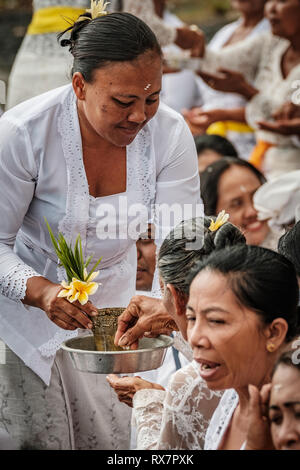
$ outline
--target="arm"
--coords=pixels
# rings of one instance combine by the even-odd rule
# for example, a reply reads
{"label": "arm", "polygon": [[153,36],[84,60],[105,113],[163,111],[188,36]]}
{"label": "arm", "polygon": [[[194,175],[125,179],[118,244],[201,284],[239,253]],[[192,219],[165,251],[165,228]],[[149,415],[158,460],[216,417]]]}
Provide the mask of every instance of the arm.
{"label": "arm", "polygon": [[124,0],[123,10],[128,12],[142,19],[145,23],[149,25],[157,37],[161,46],[166,46],[173,43],[184,49],[191,49],[193,55],[198,56],[202,51],[204,44],[204,37],[202,32],[186,26],[178,28],[172,27],[168,25],[156,14],[153,0]]}
{"label": "arm", "polygon": [[61,289],[61,285],[55,284],[44,278],[30,266],[25,263],[13,250],[17,234],[22,225],[34,196],[36,181],[38,177],[38,165],[32,150],[30,139],[26,128],[13,124],[2,116],[0,124],[0,166],[1,170],[0,175],[1,182],[0,187],[0,215],[1,219],[0,236],[0,293],[15,301],[20,301],[27,305],[31,305],[43,309],[51,320],[64,329],[87,328],[90,322],[89,317],[82,312],[82,310],[89,315],[95,314],[95,308],[89,304],[87,308],[72,304],[64,299],[58,299],[57,294]]}
{"label": "arm", "polygon": [[209,126],[214,123],[220,121],[234,121],[242,123],[247,123],[246,119],[245,108],[219,109],[212,110],[206,111],[202,111],[201,108],[194,108],[194,109],[187,111],[183,113],[187,123],[188,124],[193,135],[196,135],[205,133]]}

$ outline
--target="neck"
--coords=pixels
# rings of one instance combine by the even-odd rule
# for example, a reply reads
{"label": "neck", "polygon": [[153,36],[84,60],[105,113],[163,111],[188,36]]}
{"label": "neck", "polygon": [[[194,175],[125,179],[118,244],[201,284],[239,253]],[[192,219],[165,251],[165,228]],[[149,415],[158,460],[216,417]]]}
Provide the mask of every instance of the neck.
{"label": "neck", "polygon": [[290,40],[292,50],[296,53],[299,53],[300,55],[300,34],[298,34],[289,39],[289,42]]}
{"label": "neck", "polygon": [[242,17],[242,26],[246,28],[254,28],[264,17],[264,13],[262,12],[258,12],[254,13],[248,14],[243,14]]}
{"label": "neck", "polygon": [[[248,384],[247,386],[236,389],[236,391],[239,397],[239,406],[240,414],[245,415],[247,412],[249,405],[249,401]],[[271,382],[271,373],[267,373],[263,379],[258,383],[254,384],[259,390],[263,387],[262,386]],[[270,371],[272,370],[272,366],[270,366]]]}

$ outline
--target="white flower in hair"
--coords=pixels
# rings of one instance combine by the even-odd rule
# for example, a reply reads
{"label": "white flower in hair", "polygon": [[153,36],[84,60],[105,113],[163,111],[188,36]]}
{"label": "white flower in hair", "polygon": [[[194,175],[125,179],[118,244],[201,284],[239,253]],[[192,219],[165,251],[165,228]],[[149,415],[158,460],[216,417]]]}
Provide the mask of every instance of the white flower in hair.
{"label": "white flower in hair", "polygon": [[209,229],[209,230],[213,232],[218,230],[221,226],[227,222],[229,218],[229,214],[225,213],[225,209],[218,214],[218,215],[215,221],[212,219],[211,218],[211,223]]}
{"label": "white flower in hair", "polygon": [[86,12],[91,14],[91,18],[90,18],[86,16],[81,16],[78,21],[81,21],[87,19],[91,20],[99,17],[107,15],[108,13],[105,8],[109,5],[110,2],[104,2],[104,0],[91,0],[91,8],[86,10]]}

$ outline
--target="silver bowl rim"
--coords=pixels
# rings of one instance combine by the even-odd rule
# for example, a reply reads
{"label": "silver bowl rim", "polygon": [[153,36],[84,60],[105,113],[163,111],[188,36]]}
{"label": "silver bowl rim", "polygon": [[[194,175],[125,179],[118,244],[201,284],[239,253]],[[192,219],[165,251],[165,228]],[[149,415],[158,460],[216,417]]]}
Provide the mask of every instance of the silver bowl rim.
{"label": "silver bowl rim", "polygon": [[174,341],[172,337],[165,335],[160,335],[155,338],[146,338],[149,339],[156,339],[163,338],[168,344],[157,346],[152,348],[134,349],[118,351],[99,351],[85,350],[79,349],[71,348],[65,343],[81,338],[78,336],[67,340],[61,344],[61,348],[71,353],[79,353],[95,355],[109,355],[130,354],[146,352],[153,352],[154,350],[165,349],[173,345]]}

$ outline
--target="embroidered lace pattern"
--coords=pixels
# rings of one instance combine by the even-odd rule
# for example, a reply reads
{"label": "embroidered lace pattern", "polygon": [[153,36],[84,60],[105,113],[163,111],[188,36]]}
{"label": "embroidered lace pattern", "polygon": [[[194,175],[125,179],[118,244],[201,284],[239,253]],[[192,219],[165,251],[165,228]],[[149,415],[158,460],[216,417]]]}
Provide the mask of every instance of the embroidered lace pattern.
{"label": "embroidered lace pattern", "polygon": [[133,400],[134,410],[134,417],[137,428],[137,448],[145,450],[155,449],[172,450],[181,450],[185,449],[196,450],[203,449],[206,431],[211,417],[219,402],[222,392],[215,392],[208,389],[198,372],[198,367],[197,363],[192,363],[177,371],[171,378],[166,391],[147,389],[141,390],[136,393]]}
{"label": "embroidered lace pattern", "polygon": [[26,264],[19,263],[6,274],[0,281],[0,294],[1,294],[15,301],[20,301],[25,298],[27,281],[30,278],[36,276],[42,276]]}
{"label": "embroidered lace pattern", "polygon": [[239,399],[237,394],[234,390],[230,389],[225,392],[219,404],[212,417],[208,427],[207,432],[205,439],[205,443],[204,450],[217,450],[221,443],[223,437],[230,423],[233,413],[236,408],[238,404]]}

